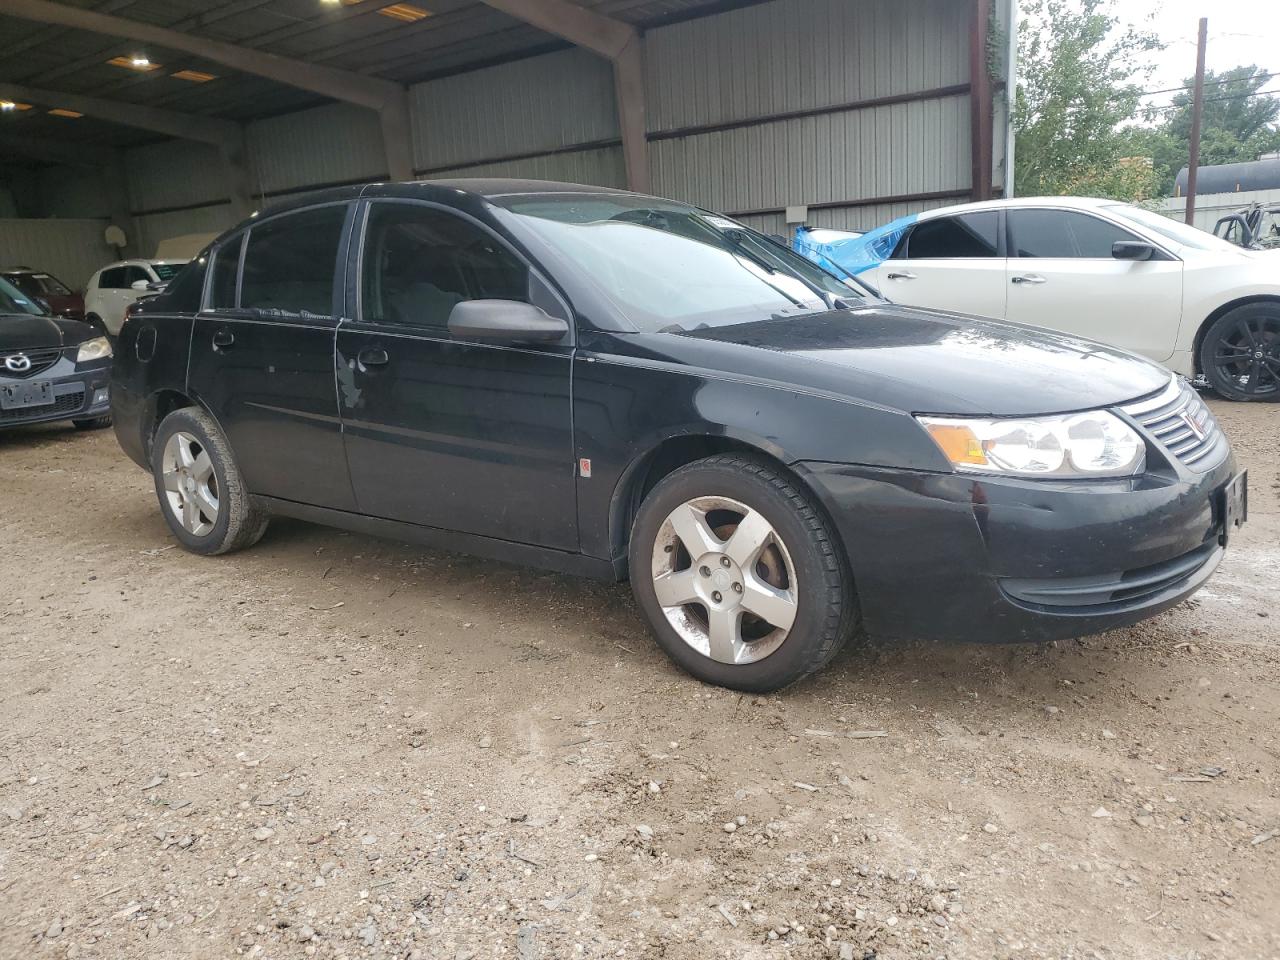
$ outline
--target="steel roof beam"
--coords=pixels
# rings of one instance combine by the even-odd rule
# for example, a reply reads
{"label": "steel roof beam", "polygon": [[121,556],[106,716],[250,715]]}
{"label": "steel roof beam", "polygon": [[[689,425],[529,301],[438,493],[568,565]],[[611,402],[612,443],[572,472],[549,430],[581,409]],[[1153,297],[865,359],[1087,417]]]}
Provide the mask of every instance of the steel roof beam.
{"label": "steel roof beam", "polygon": [[482,0],[486,5],[610,60],[613,66],[615,94],[629,189],[643,192],[649,191],[649,170],[646,136],[643,37],[635,27],[563,0]]}
{"label": "steel roof beam", "polygon": [[248,48],[227,42],[204,38],[138,21],[73,7],[48,0],[5,0],[5,14],[35,21],[133,40],[187,53],[284,84],[378,111],[381,120],[388,165],[393,179],[411,179],[413,168],[407,92],[402,84]]}

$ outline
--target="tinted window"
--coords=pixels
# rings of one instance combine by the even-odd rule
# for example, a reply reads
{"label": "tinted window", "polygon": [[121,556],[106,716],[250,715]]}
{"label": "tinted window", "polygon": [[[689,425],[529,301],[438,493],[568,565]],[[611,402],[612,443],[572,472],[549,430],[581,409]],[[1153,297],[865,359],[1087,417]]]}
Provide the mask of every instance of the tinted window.
{"label": "tinted window", "polygon": [[199,311],[205,272],[203,261],[198,259],[187,264],[165,288],[163,304],[164,308],[175,312],[192,313]]}
{"label": "tinted window", "polygon": [[271,308],[294,312],[304,311],[325,316],[333,314],[333,292],[338,250],[347,205],[331,205],[282,216],[253,227],[249,232],[241,283],[240,304],[242,308]]}
{"label": "tinted window", "polygon": [[926,220],[919,222],[908,237],[906,257],[913,259],[938,258],[970,258],[995,257],[997,253],[998,213],[990,211]]}
{"label": "tinted window", "polygon": [[443,328],[455,303],[485,298],[528,301],[528,271],[522,262],[488,233],[457,216],[411,204],[375,203],[370,210],[363,258],[362,315],[366,322],[390,322]]}
{"label": "tinted window", "polygon": [[125,268],[113,268],[102,271],[99,277],[99,287],[102,289],[117,289],[127,286],[124,282]]}
{"label": "tinted window", "polygon": [[236,295],[239,261],[244,235],[242,234],[220,247],[214,256],[210,288],[209,309],[228,309],[237,307]]}
{"label": "tinted window", "polygon": [[129,266],[124,269],[123,287],[131,287],[133,283],[140,281],[149,284],[154,281],[152,277],[146,269],[140,266]]}
{"label": "tinted window", "polygon": [[165,282],[171,280],[185,265],[184,261],[177,263],[168,263],[152,264],[151,268],[158,280]]}
{"label": "tinted window", "polygon": [[1029,258],[1087,258],[1108,259],[1112,258],[1112,247],[1115,242],[1138,240],[1133,234],[1108,222],[1084,213],[1058,210],[1013,210],[1008,211],[1011,243],[1010,256]]}

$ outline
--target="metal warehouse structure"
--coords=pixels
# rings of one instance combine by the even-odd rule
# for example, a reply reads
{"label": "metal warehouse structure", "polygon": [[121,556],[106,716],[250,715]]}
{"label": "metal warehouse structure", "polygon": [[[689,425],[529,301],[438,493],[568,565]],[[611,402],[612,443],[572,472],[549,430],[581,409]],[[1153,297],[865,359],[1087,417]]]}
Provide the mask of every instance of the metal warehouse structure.
{"label": "metal warehouse structure", "polygon": [[930,206],[1001,193],[1010,161],[1005,93],[1012,84],[1010,0],[484,0],[0,0],[0,261],[30,263],[77,283],[119,254],[102,239],[111,221],[126,231],[129,255],[150,255],[162,238],[219,230],[276,199],[330,186],[392,177],[519,176],[631,187],[720,209],[766,230],[781,231],[787,207],[804,206],[810,224],[858,230]]}

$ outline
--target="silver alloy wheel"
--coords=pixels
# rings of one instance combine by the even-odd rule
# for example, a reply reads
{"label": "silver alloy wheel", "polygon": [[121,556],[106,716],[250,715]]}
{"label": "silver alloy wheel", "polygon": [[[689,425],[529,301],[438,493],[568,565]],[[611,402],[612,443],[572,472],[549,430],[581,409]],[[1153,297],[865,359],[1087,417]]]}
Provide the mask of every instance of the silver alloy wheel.
{"label": "silver alloy wheel", "polygon": [[166,442],[161,461],[163,487],[169,508],[173,515],[188,532],[196,536],[207,536],[216,524],[220,510],[216,476],[208,453],[197,438],[187,432],[177,432]]}
{"label": "silver alloy wheel", "polygon": [[[785,641],[798,613],[798,586],[794,567],[785,543],[761,513],[737,501],[722,497],[699,497],[682,504],[670,513],[657,533],[652,556],[652,575],[656,597],[673,629],[691,648],[723,664],[757,663],[777,650]],[[707,516],[717,518],[714,530]]]}

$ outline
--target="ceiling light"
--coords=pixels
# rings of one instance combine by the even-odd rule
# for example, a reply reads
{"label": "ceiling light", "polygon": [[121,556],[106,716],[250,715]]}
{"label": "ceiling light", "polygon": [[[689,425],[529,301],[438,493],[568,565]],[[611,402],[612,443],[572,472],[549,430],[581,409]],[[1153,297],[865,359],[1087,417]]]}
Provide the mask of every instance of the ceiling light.
{"label": "ceiling light", "polygon": [[141,72],[150,72],[159,69],[161,65],[151,62],[147,57],[139,55],[119,56],[107,60],[108,64]]}
{"label": "ceiling light", "polygon": [[10,100],[0,100],[0,111],[9,112],[31,110],[32,104],[18,102]]}
{"label": "ceiling light", "polygon": [[80,118],[84,116],[84,114],[79,112],[62,108],[55,108],[48,111],[50,115],[67,118]]}
{"label": "ceiling light", "polygon": [[216,75],[210,73],[188,69],[184,69],[173,73],[171,77],[197,83],[204,83],[216,79]]}
{"label": "ceiling light", "polygon": [[382,8],[377,11],[380,15],[397,20],[410,23],[419,21],[431,15],[429,11],[408,3],[396,3]]}

